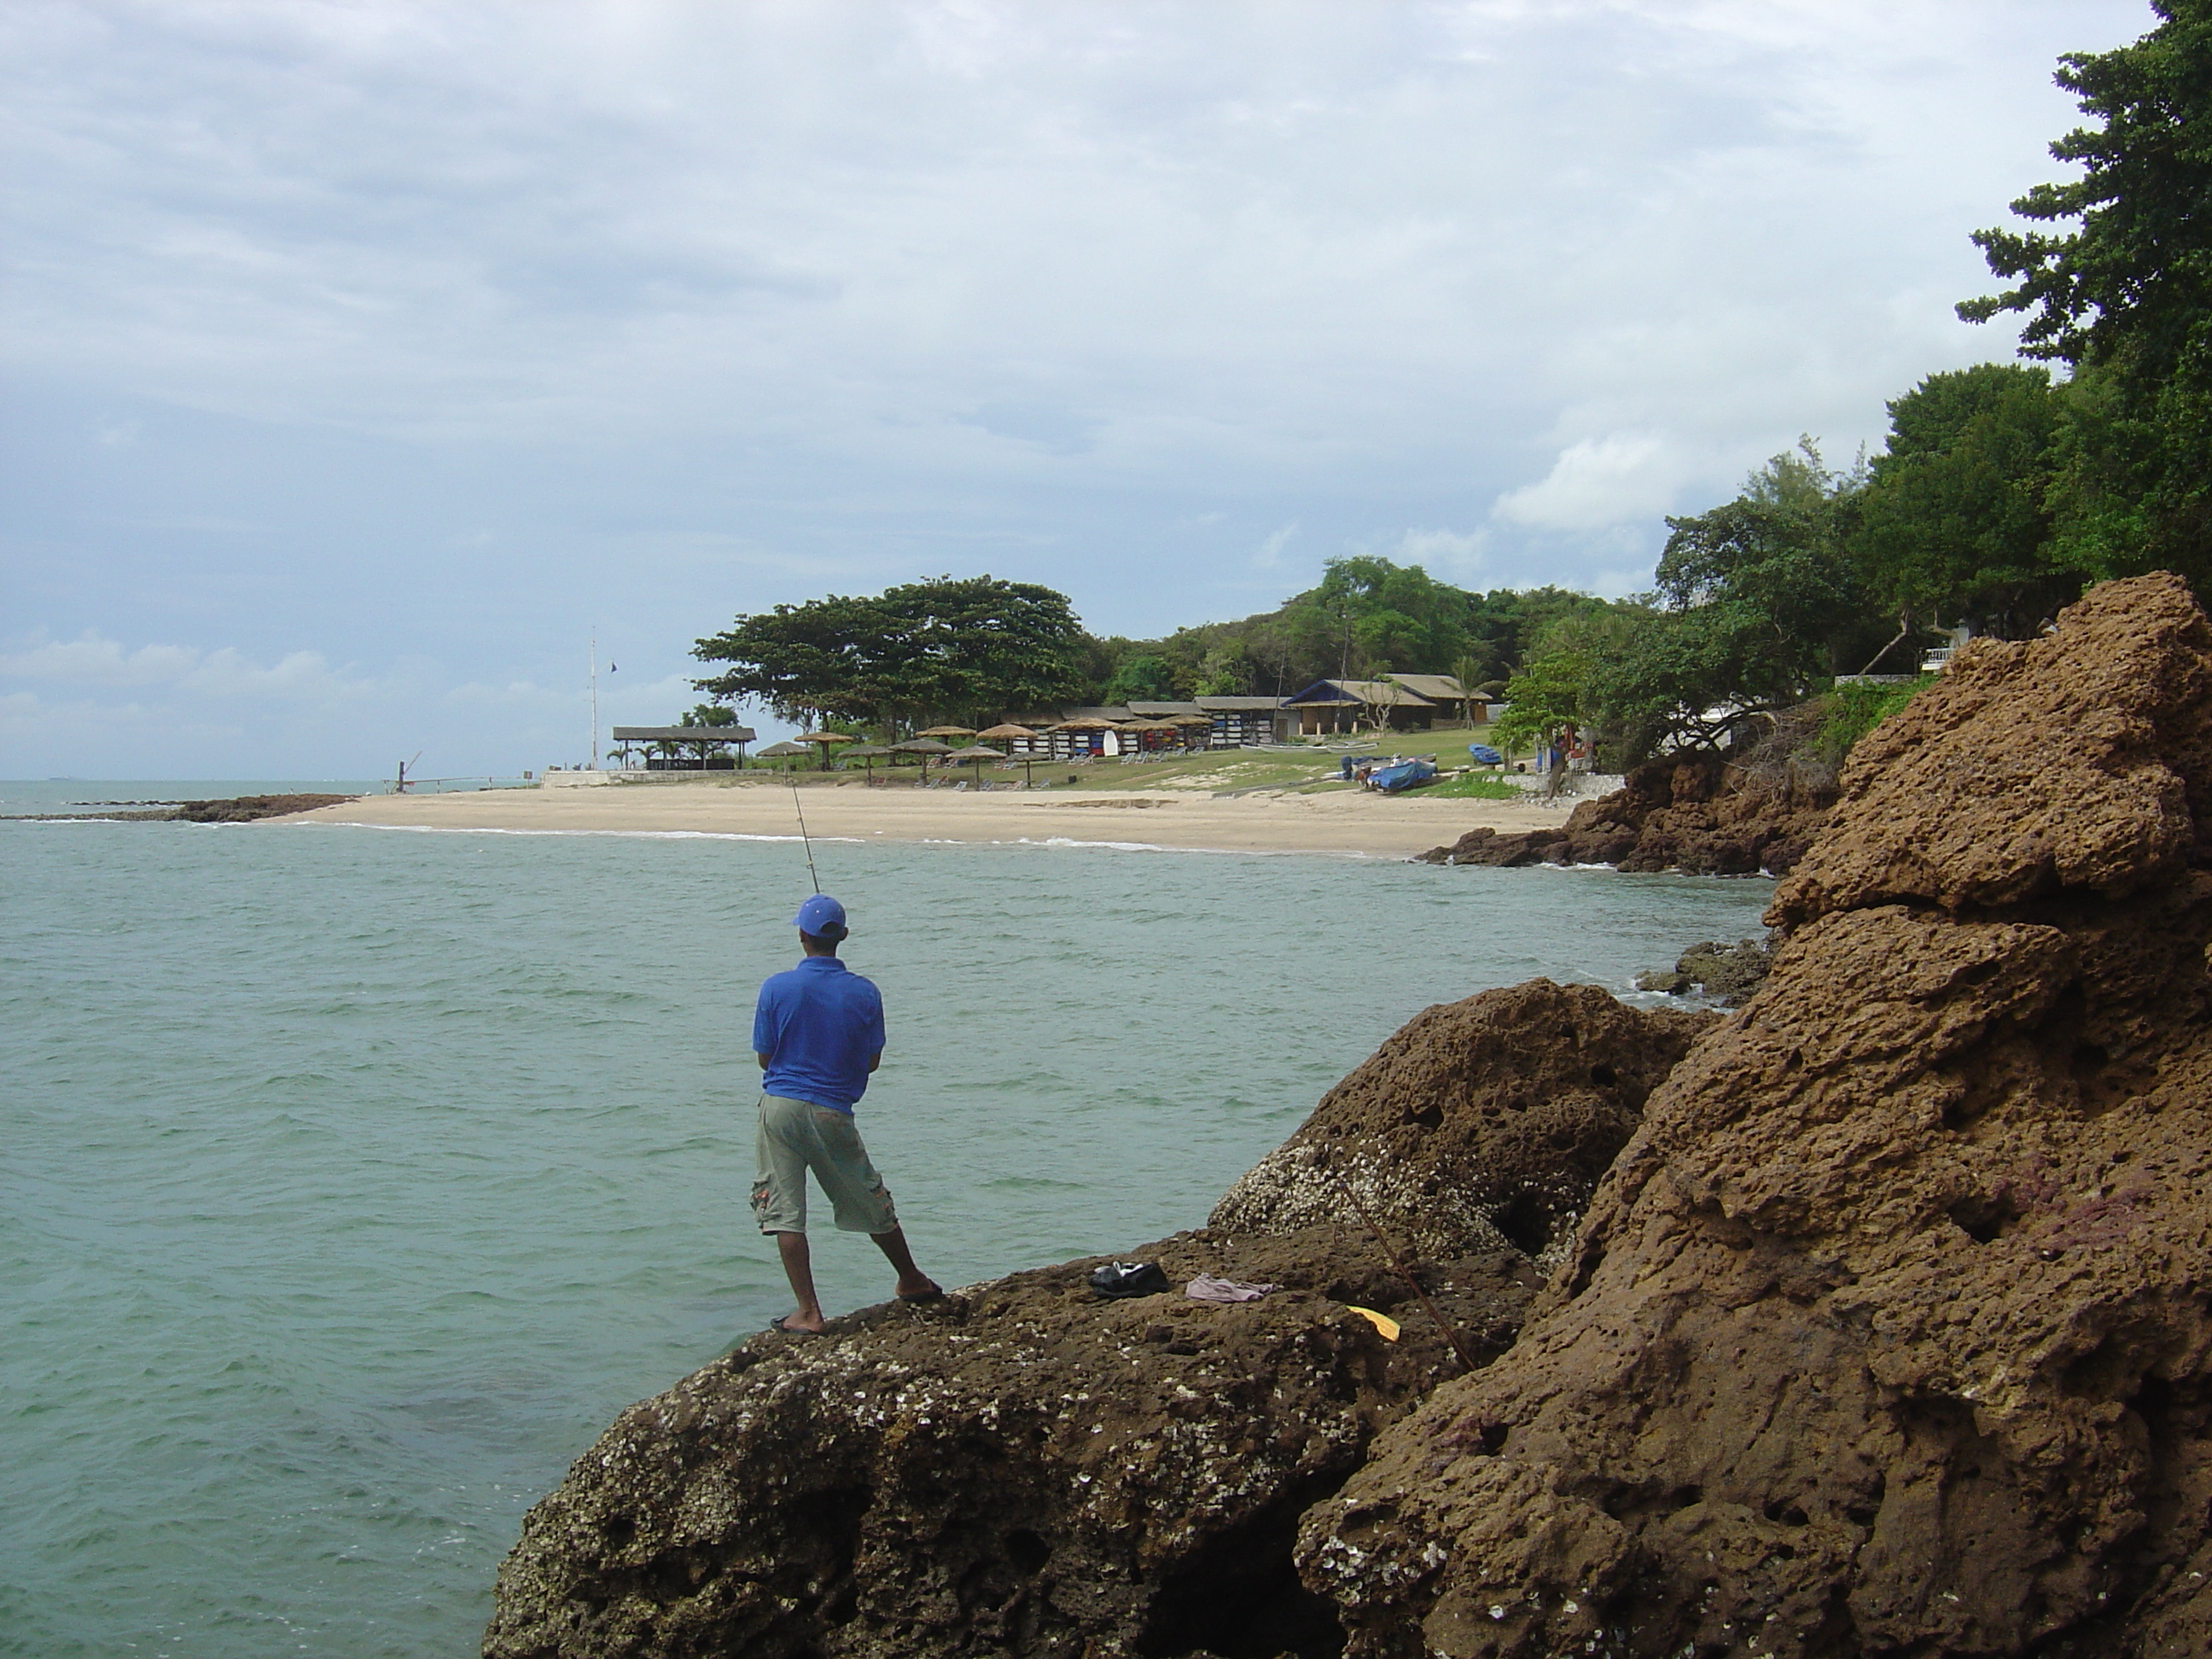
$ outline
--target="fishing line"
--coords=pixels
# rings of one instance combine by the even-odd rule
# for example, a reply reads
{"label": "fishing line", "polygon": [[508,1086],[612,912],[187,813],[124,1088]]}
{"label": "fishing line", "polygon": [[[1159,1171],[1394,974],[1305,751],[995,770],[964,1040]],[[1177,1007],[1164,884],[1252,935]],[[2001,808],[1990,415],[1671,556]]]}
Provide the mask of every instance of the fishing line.
{"label": "fishing line", "polygon": [[811,842],[805,822],[796,775],[787,775],[805,854],[806,862],[815,893],[819,896],[821,890],[811,853]]}

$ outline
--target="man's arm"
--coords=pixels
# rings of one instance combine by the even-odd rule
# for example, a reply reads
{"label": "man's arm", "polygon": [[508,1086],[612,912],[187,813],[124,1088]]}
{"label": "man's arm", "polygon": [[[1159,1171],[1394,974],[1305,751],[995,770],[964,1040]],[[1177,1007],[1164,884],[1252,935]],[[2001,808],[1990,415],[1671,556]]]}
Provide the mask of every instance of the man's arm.
{"label": "man's arm", "polygon": [[764,1072],[769,1066],[771,1056],[768,1054],[757,1051],[756,1056],[759,1067]]}
{"label": "man's arm", "polygon": [[[871,1058],[867,1070],[872,1075],[879,1066],[882,1056],[882,1050],[878,1050]],[[766,1058],[763,1057],[763,1067],[766,1063]]]}

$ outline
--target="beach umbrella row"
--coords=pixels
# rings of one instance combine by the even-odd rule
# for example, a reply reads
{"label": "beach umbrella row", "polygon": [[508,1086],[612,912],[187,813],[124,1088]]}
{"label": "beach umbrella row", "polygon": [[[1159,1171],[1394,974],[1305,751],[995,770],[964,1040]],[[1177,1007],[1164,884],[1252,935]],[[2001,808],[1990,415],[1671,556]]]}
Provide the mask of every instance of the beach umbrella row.
{"label": "beach umbrella row", "polygon": [[[809,745],[820,750],[823,770],[830,768],[830,751],[835,745],[858,745],[845,750],[845,758],[862,758],[872,780],[872,761],[908,755],[920,757],[925,775],[931,758],[963,765],[1009,758],[1007,752],[980,742],[957,750],[944,738],[962,737],[1008,743],[1032,740],[1042,734],[1038,729],[1008,721],[979,732],[953,724],[927,728],[914,738],[887,745],[860,744],[850,735],[821,731],[807,732],[758,750],[757,759],[776,759],[805,753]],[[1179,732],[1188,727],[1212,724],[1204,714],[1179,714],[1159,720],[1134,720],[1118,723],[1099,716],[1084,715],[1043,728],[1048,732],[1082,732],[1115,731],[1133,734]],[[1024,754],[1011,757],[1029,763],[1050,757]]]}

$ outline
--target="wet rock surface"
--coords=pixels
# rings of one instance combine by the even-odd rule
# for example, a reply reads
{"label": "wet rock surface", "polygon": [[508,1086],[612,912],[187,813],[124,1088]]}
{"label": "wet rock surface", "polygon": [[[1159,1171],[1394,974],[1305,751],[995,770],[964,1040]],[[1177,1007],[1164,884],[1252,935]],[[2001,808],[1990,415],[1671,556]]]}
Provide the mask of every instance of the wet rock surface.
{"label": "wet rock surface", "polygon": [[[1099,1258],[1016,1275],[919,1306],[892,1304],[836,1321],[821,1339],[763,1335],[621,1417],[529,1519],[500,1575],[485,1652],[500,1659],[590,1655],[873,1656],[1208,1652],[1235,1659],[1332,1656],[1344,1639],[1332,1607],[1299,1583],[1290,1552],[1299,1515],[1343,1483],[1377,1432],[1459,1365],[1443,1332],[1364,1230],[1335,1224],[1270,1238],[1201,1230],[1137,1251],[1167,1270],[1173,1291],[1121,1302],[1093,1298],[1085,1279]],[[1478,1364],[1510,1345],[1537,1279],[1524,1256],[1505,1250],[1421,1263],[1412,1271]],[[1182,1286],[1200,1272],[1284,1287],[1256,1302],[1220,1306],[1188,1299]],[[1349,1304],[1395,1315],[1402,1335],[1390,1343]]]}
{"label": "wet rock surface", "polygon": [[1212,1212],[1211,1226],[1232,1232],[1285,1232],[1360,1208],[1407,1248],[1444,1256],[1510,1247],[1539,1260],[1565,1243],[1602,1173],[1636,1129],[1644,1101],[1713,1016],[1628,1006],[1598,988],[1535,981],[1425,1010],[1325,1097],[1303,1127],[1231,1188]]}
{"label": "wet rock surface", "polygon": [[1673,969],[1639,974],[1635,981],[1638,989],[1672,994],[1702,994],[1726,1007],[1741,1006],[1765,981],[1772,963],[1771,947],[1765,940],[1743,939],[1732,945],[1711,940],[1690,946],[1678,958]]}
{"label": "wet rock surface", "polygon": [[1516,1346],[1494,1366],[1440,1386],[1303,1525],[1297,1553],[1306,1583],[1336,1604],[1354,1655],[2175,1656],[2205,1652],[2212,1629],[2212,875],[2205,872],[2212,631],[2180,582],[2155,576],[2096,589],[2037,642],[1972,647],[1942,682],[1854,751],[1834,823],[1779,890],[1769,918],[1785,932],[1766,985],[1656,1087]]}
{"label": "wet rock surface", "polygon": [[1679,871],[1693,874],[1784,874],[1792,869],[1827,820],[1838,788],[1834,771],[1813,757],[1808,748],[1811,731],[1793,725],[1739,752],[1656,760],[1632,770],[1620,790],[1577,805],[1562,827],[1510,833],[1482,827],[1419,856],[1432,864],[1522,867],[1536,864],[1611,865],[1627,872]]}

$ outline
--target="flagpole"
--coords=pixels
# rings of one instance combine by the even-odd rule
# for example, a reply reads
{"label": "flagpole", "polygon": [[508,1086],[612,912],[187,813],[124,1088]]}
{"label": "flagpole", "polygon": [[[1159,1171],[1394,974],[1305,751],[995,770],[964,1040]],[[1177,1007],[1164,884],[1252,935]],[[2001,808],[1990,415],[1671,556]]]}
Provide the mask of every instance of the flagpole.
{"label": "flagpole", "polygon": [[591,734],[587,769],[598,771],[599,719],[597,696],[596,672],[596,636],[594,629],[590,641]]}

